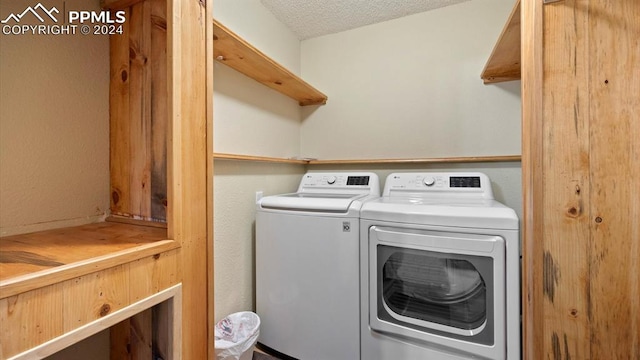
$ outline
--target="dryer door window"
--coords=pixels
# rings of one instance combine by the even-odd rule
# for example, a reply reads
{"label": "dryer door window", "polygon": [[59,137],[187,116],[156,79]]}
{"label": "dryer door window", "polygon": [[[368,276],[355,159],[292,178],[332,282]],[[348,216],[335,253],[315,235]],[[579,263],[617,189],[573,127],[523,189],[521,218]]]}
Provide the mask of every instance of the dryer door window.
{"label": "dryer door window", "polygon": [[402,229],[374,226],[369,229],[370,315],[371,329],[387,333],[392,332],[429,341],[437,338],[458,339],[466,342],[491,346],[496,344],[496,325],[504,322],[504,273],[495,270],[504,264],[504,240],[498,236],[440,232],[414,229]]}
{"label": "dryer door window", "polygon": [[390,254],[382,266],[380,278],[383,302],[391,312],[402,316],[464,330],[472,331],[483,328],[487,320],[487,284],[478,270],[473,264],[466,260],[436,256],[427,252],[422,252],[379,246],[379,255]]}
{"label": "dryer door window", "polygon": [[[469,336],[479,333],[487,324],[488,301],[487,296],[487,283],[476,267],[470,262],[453,255],[447,256],[433,252],[379,245],[378,250],[379,263],[381,266],[379,278],[380,299],[382,306],[381,310],[397,320],[407,321],[415,324]],[[486,259],[491,263],[491,257]]]}

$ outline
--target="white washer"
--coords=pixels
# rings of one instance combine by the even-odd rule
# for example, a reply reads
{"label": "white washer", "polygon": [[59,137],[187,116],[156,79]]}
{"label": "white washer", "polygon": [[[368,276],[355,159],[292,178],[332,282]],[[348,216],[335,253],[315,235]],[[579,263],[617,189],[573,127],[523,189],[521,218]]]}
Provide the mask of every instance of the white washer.
{"label": "white washer", "polygon": [[371,360],[426,359],[520,359],[520,290],[518,217],[514,211],[494,200],[489,178],[481,173],[396,173],[388,176],[382,197],[365,203],[361,211],[361,359]]}
{"label": "white washer", "polygon": [[360,359],[359,336],[359,218],[361,205],[368,199],[381,196],[377,174],[366,172],[312,173],[304,174],[297,193],[265,197],[258,201],[256,219],[256,310],[261,319],[259,343],[271,349],[291,357],[307,360],[349,360]]}

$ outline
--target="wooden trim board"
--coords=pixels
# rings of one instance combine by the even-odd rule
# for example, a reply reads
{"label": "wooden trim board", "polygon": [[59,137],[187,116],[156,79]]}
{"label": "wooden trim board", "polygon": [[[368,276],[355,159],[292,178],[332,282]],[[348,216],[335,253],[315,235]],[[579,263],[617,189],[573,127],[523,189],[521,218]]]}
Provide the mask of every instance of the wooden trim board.
{"label": "wooden trim board", "polygon": [[308,159],[293,159],[245,155],[222,153],[213,153],[214,160],[226,160],[283,163],[317,165],[334,164],[338,165],[347,164],[404,164],[427,163],[466,163],[489,162],[503,162],[520,161],[522,156],[518,155],[488,156],[466,157],[423,158],[408,158],[386,159],[338,159],[330,160]]}
{"label": "wooden trim board", "polygon": [[[214,215],[214,161],[207,157],[206,173],[207,181],[206,201],[207,209],[206,214],[207,226],[206,245],[207,257],[207,294],[209,294],[207,301],[207,330],[210,334],[214,334],[215,321],[214,312],[214,295],[215,290],[214,285]],[[212,154],[214,147],[213,127],[214,121],[214,59],[213,55],[214,51],[214,42],[213,37],[214,27],[212,21],[207,21],[206,26],[206,54],[205,58],[206,68],[206,93],[207,103],[206,114],[207,154]],[[206,0],[206,19],[213,19],[213,0]],[[208,344],[208,359],[215,359],[215,347]]]}
{"label": "wooden trim board", "polygon": [[488,156],[466,157],[455,157],[433,158],[416,158],[382,159],[365,159],[343,160],[313,160],[309,161],[309,165],[317,165],[334,164],[338,165],[349,164],[405,164],[428,163],[467,163],[490,162],[501,162],[520,161],[521,157],[520,155],[508,155],[504,156]]}
{"label": "wooden trim board", "polygon": [[166,222],[161,222],[141,220],[129,218],[118,216],[110,216],[105,219],[105,222],[110,222],[128,224],[142,226],[154,227],[159,228],[167,228]]}
{"label": "wooden trim board", "polygon": [[170,331],[173,334],[170,336],[173,349],[173,359],[180,359],[181,327],[181,291],[182,285],[178,284],[173,286],[128,306],[78,328],[67,332],[60,336],[7,359],[8,360],[20,360],[39,359],[44,358],[110,327],[130,317],[165,301],[171,301],[169,308],[172,314],[170,322],[172,323]]}
{"label": "wooden trim board", "polygon": [[169,116],[170,132],[168,154],[168,235],[181,244],[180,255],[183,302],[182,323],[183,336],[182,359],[207,359],[210,348],[214,346],[213,334],[209,334],[208,313],[209,297],[214,295],[208,292],[208,273],[207,232],[209,220],[207,212],[207,162],[211,160],[207,151],[207,139],[213,132],[207,128],[207,104],[211,99],[207,97],[206,42],[207,5],[200,1],[168,0],[168,58]]}
{"label": "wooden trim board", "polygon": [[541,142],[543,130],[543,28],[543,5],[540,1],[524,0],[522,4],[522,80],[521,84],[522,104],[522,181],[523,196],[522,243],[522,307],[523,327],[522,332],[523,358],[531,360],[543,358],[543,340],[541,336],[543,327],[543,308],[542,289],[540,281],[544,247],[538,239],[543,236],[543,230],[541,226],[543,213],[542,200],[544,182],[542,169],[543,149]]}
{"label": "wooden trim board", "polygon": [[226,160],[249,161],[260,162],[281,163],[302,164],[306,164],[309,162],[307,160],[293,159],[280,158],[274,157],[254,156],[248,155],[230,154],[224,153],[213,153],[214,160]]}

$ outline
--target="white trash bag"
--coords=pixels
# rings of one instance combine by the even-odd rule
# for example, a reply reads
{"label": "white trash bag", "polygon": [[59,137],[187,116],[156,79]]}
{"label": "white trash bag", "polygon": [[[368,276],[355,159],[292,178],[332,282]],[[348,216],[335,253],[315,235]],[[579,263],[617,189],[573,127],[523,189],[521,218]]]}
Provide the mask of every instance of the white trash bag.
{"label": "white trash bag", "polygon": [[260,319],[258,315],[249,311],[232,313],[220,321],[216,325],[214,330],[215,338],[215,352],[217,360],[251,360],[253,356],[253,349],[257,341],[259,335]]}

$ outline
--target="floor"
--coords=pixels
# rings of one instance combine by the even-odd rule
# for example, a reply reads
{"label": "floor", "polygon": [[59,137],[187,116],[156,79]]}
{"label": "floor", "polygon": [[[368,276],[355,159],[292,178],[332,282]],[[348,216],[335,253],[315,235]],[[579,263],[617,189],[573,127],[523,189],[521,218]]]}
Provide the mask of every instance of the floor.
{"label": "floor", "polygon": [[254,351],[253,358],[253,360],[279,360],[279,359],[270,355],[264,353],[260,351]]}

